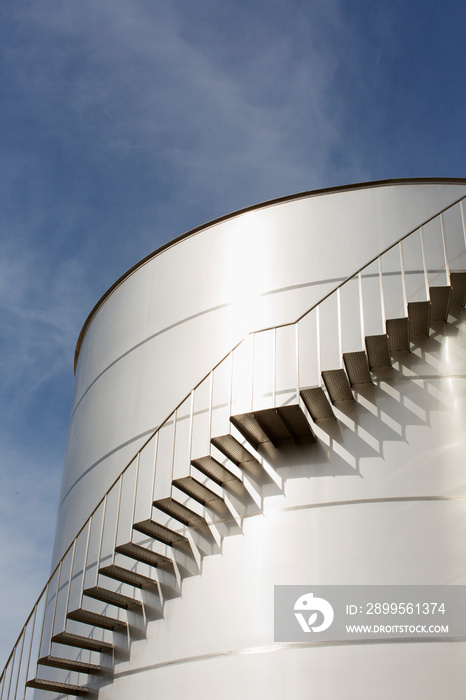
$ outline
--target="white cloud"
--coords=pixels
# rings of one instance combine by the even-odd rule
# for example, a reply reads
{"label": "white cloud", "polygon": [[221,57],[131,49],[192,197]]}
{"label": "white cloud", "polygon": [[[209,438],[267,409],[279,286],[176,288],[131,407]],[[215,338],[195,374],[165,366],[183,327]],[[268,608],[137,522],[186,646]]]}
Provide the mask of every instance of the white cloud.
{"label": "white cloud", "polygon": [[[339,1],[312,11],[312,21],[279,3],[264,4],[262,10],[232,3],[105,1],[45,2],[31,2],[3,10],[5,21],[3,52],[11,94],[6,106],[10,131],[4,143],[1,228],[4,239],[0,260],[0,323],[3,330],[0,365],[4,401],[2,409],[1,453],[0,542],[2,548],[0,597],[13,603],[3,612],[0,654],[5,657],[47,577],[59,484],[60,457],[65,437],[69,396],[74,347],[82,321],[107,286],[137,259],[159,245],[178,226],[193,227],[202,221],[253,202],[326,183],[330,170],[330,146],[338,141],[341,115],[332,98],[332,86],[339,59],[326,41],[326,33],[342,37],[346,31],[339,19]],[[284,10],[291,23],[287,32],[272,11]]]}

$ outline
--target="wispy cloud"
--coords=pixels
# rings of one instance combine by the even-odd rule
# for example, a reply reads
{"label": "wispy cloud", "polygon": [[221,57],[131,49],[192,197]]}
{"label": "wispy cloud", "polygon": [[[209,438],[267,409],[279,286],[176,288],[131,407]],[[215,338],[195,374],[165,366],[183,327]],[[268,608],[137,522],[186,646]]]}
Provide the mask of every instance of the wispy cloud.
{"label": "wispy cloud", "polygon": [[69,142],[65,129],[71,127],[77,147],[85,150],[90,162],[101,165],[103,157],[142,162],[149,178],[161,179],[162,172],[171,186],[182,187],[182,196],[210,198],[213,207],[228,184],[229,198],[238,205],[251,203],[251,192],[260,189],[263,198],[287,191],[315,186],[330,178],[331,150],[340,138],[342,115],[334,98],[333,82],[342,59],[333,44],[348,48],[347,29],[340,18],[340,3],[327,3],[326,8],[304,13],[298,2],[294,12],[285,12],[281,3],[275,3],[275,16],[265,5],[255,13],[240,12],[228,2],[221,13],[210,2],[202,13],[201,3],[151,3],[122,1],[115,3],[69,3],[51,14],[51,5],[45,2],[27,14],[30,34],[42,38],[31,42],[28,59],[29,71],[21,76],[44,118],[45,134],[53,129],[57,141]]}
{"label": "wispy cloud", "polygon": [[0,372],[4,401],[0,410],[2,458],[1,535],[4,597],[15,601],[2,628],[10,642],[17,610],[19,620],[45,580],[51,534],[71,395],[73,349],[82,321],[102,293],[128,267],[169,238],[218,215],[264,199],[337,181],[333,154],[341,138],[343,111],[334,97],[334,83],[343,59],[334,46],[349,47],[340,0],[318,3],[234,3],[171,1],[106,0],[57,3],[46,0],[2,7],[1,35],[4,70],[2,88],[5,98],[0,187],[0,231],[3,242],[0,259],[0,324],[2,329]]}

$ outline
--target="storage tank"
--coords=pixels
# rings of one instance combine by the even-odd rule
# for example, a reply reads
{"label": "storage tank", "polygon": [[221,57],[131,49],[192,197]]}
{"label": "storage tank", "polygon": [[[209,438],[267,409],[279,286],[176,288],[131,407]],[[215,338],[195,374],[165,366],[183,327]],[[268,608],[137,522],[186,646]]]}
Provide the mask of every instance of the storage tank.
{"label": "storage tank", "polygon": [[[362,591],[421,595],[426,586],[443,586],[447,597],[465,585],[465,375],[465,327],[466,261],[464,204],[466,180],[388,180],[300,194],[249,208],[197,228],[151,254],[118,280],[93,309],[79,337],[75,356],[76,378],[50,580],[17,643],[2,677],[2,698],[23,697],[24,691],[46,698],[83,694],[115,700],[131,697],[175,699],[298,698],[458,698],[464,696],[466,659],[462,635],[344,638],[312,634],[277,638],[277,585],[360,596]],[[288,610],[292,625],[297,611]]]}

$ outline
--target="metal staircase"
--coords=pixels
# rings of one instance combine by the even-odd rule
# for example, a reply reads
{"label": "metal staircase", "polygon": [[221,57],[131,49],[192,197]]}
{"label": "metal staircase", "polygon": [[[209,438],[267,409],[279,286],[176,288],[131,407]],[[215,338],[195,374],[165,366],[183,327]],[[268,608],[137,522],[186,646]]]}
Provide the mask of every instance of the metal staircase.
{"label": "metal staircase", "polygon": [[[148,621],[163,618],[164,600],[181,595],[183,578],[200,574],[203,557],[221,551],[222,538],[240,532],[243,520],[262,512],[264,488],[278,480],[269,456],[276,451],[294,449],[316,442],[315,425],[338,419],[334,410],[346,402],[355,402],[354,389],[388,375],[400,354],[421,346],[433,327],[440,333],[452,310],[462,310],[466,297],[466,251],[462,200],[440,213],[429,222],[429,241],[422,225],[356,273],[295,323],[250,335],[223,359],[150,438],[97,506],[57,566],[22,631],[0,679],[0,700],[26,698],[29,688],[67,696],[96,696],[101,685],[111,681],[113,664],[130,656],[131,639],[143,638]],[[333,355],[322,352],[323,316],[329,312],[337,347]],[[374,321],[365,311],[364,286],[379,295],[380,312]],[[415,240],[419,243],[420,255],[407,264],[406,250]],[[354,323],[348,323],[342,308],[353,298]],[[445,226],[444,215],[454,210],[461,225]],[[433,252],[439,249],[443,250],[443,261]],[[400,311],[394,316],[385,313],[390,308]],[[399,263],[392,264],[394,251]]]}

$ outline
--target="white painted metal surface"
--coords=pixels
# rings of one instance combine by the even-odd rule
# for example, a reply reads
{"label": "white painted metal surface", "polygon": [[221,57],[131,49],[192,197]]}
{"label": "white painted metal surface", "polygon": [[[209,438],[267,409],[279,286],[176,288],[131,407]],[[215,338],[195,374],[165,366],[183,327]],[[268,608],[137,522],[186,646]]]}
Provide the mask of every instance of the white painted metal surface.
{"label": "white painted metal surface", "polygon": [[99,700],[120,700],[135,692],[139,698],[155,698],[155,689],[165,700],[250,697],[283,700],[290,697],[304,700],[315,695],[328,700],[344,697],[361,700],[401,698],[414,699],[462,698],[466,680],[466,643],[415,643],[323,646],[273,645],[273,585],[278,584],[465,584],[466,543],[462,534],[466,526],[465,473],[466,397],[465,322],[460,328],[456,325],[444,337],[434,334],[422,351],[416,350],[396,366],[392,376],[357,392],[355,406],[334,408],[339,423],[314,426],[319,444],[300,454],[276,461],[284,490],[265,499],[264,515],[245,519],[242,530],[224,539],[221,554],[204,558],[202,575],[184,580],[182,596],[166,603],[164,622],[149,624],[147,641],[134,642],[130,662],[119,664],[111,686],[100,691]]}
{"label": "white painted metal surface", "polygon": [[53,560],[54,565],[106,490],[154,430],[214,365],[249,331],[293,321],[350,275],[405,234],[466,193],[466,184],[407,184],[365,188],[300,198],[289,202],[268,205],[205,228],[157,255],[126,279],[104,302],[89,326],[79,357]]}
{"label": "white painted metal surface", "polygon": [[[371,366],[371,383],[351,387],[354,400],[332,406],[336,421],[312,421],[299,394],[305,388],[323,386],[321,371],[344,369],[342,354],[364,351],[368,336],[379,336],[388,348],[385,321],[423,312],[437,293],[431,287],[462,286],[456,273],[466,270],[466,243],[463,211],[466,184],[413,182],[306,196],[237,215],[190,235],[137,268],[106,298],[91,320],[81,348],[55,553],[56,562],[70,545],[29,621],[0,682],[0,700],[22,698],[22,680],[32,678],[38,656],[37,677],[97,688],[99,700],[206,698],[358,698],[460,699],[464,695],[466,642],[306,645],[273,643],[273,586],[277,584],[464,584],[466,501],[464,472],[466,371],[465,311],[457,305],[449,309],[448,322],[430,319],[429,336],[410,334],[410,352],[391,352],[391,366]],[[230,417],[299,404],[317,440],[312,443],[251,446],[231,424]],[[100,664],[101,655],[61,643],[64,632],[126,648],[115,656],[108,679],[46,666],[51,655]],[[257,473],[227,459],[211,441],[225,435],[235,438],[257,459]],[[203,530],[182,524],[158,506],[175,498],[208,522]],[[128,635],[75,621],[83,612],[115,618],[131,627]],[[219,484],[198,469],[205,457],[217,459],[239,481]],[[150,518],[180,540],[172,546],[142,531]],[[128,576],[146,576],[143,590],[109,577],[122,567]],[[144,606],[126,611],[104,599],[117,592]],[[185,494],[195,484],[210,489],[207,506]],[[151,566],[127,555],[135,547],[156,564]],[[53,698],[52,692],[36,691],[39,698]],[[102,600],[88,595],[98,586]]]}

